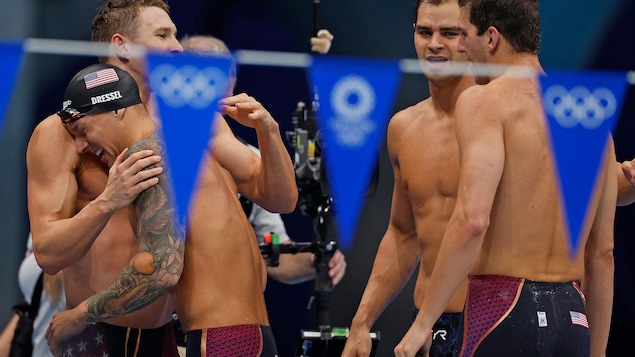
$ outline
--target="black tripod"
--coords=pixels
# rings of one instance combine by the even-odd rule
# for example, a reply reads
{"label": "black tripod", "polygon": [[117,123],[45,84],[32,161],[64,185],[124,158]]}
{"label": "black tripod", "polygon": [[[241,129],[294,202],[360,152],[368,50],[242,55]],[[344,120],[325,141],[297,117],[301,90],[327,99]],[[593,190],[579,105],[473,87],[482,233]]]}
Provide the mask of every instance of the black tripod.
{"label": "black tripod", "polygon": [[[337,241],[326,239],[328,228],[332,221],[332,200],[331,196],[325,196],[322,203],[317,206],[317,214],[314,218],[314,226],[317,239],[312,242],[301,243],[295,242],[288,244],[276,244],[275,240],[269,241],[265,239],[265,244],[260,247],[261,252],[265,258],[268,266],[278,266],[280,254],[293,254],[309,252],[315,255],[315,289],[312,303],[315,307],[317,330],[301,330],[301,343],[298,347],[296,356],[308,357],[337,355],[329,352],[331,341],[338,338],[345,339],[349,329],[332,328],[330,324],[330,314],[333,288],[328,272],[328,263],[337,249]],[[341,352],[342,342],[340,346],[333,346]]]}

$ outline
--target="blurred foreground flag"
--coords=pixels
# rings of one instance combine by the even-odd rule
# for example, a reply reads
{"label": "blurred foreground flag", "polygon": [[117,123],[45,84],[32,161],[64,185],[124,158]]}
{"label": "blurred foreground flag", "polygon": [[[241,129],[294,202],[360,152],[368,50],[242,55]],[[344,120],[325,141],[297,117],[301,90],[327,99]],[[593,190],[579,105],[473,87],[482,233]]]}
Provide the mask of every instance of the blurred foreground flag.
{"label": "blurred foreground flag", "polygon": [[571,255],[576,254],[581,237],[581,231],[587,218],[589,205],[598,177],[598,171],[607,148],[607,141],[620,112],[627,85],[626,73],[581,71],[572,71],[552,70],[540,78],[541,83],[544,109],[548,120],[553,151],[560,183],[561,198],[564,205]]}
{"label": "blurred foreground flag", "polygon": [[7,111],[12,98],[16,79],[20,71],[24,56],[23,44],[20,42],[4,42],[0,41],[0,136],[2,133],[3,126]]}
{"label": "blurred foreground flag", "polygon": [[168,158],[168,171],[173,183],[178,213],[182,223],[186,223],[187,211],[189,207],[190,197],[195,186],[201,159],[211,136],[219,99],[226,96],[231,62],[229,58],[202,56],[190,54],[148,54],[150,88],[157,100],[159,115],[161,119],[162,134],[165,141]]}
{"label": "blurred foreground flag", "polygon": [[317,113],[326,169],[326,176],[333,199],[340,246],[344,251],[350,249],[357,224],[365,193],[371,188],[373,171],[383,144],[383,139],[399,83],[401,74],[397,61],[324,57],[315,57],[309,72],[310,79],[319,100],[319,109]]}

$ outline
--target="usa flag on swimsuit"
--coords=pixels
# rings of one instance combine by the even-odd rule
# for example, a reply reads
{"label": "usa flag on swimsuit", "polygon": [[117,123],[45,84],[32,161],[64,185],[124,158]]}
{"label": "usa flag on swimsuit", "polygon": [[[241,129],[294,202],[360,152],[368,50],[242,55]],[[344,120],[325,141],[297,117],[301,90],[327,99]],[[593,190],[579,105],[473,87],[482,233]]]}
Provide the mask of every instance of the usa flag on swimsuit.
{"label": "usa flag on swimsuit", "polygon": [[579,325],[588,328],[588,323],[586,315],[582,313],[571,311],[570,310],[570,315],[572,324],[577,325]]}

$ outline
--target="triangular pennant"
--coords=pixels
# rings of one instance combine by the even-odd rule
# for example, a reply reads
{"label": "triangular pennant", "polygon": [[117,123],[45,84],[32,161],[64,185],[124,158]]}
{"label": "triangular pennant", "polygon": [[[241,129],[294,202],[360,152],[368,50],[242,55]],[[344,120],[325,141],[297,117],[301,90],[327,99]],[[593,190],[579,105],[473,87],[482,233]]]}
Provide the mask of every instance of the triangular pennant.
{"label": "triangular pennant", "polygon": [[21,65],[23,62],[24,52],[22,43],[14,42],[0,42],[0,135],[1,135],[6,114],[10,101],[11,101],[16,79],[20,70]]}
{"label": "triangular pennant", "polygon": [[365,193],[368,189],[371,182],[371,178],[381,147],[393,102],[400,80],[400,72],[397,61],[325,57],[315,57],[309,72],[311,81],[319,99],[318,122],[321,133],[328,184],[333,198],[340,246],[344,251],[351,248]]}
{"label": "triangular pennant", "polygon": [[541,83],[544,108],[548,121],[552,146],[557,169],[557,175],[560,181],[560,191],[564,206],[571,256],[577,253],[581,232],[588,214],[588,206],[594,190],[609,135],[620,112],[627,85],[626,73],[555,70],[540,78]]}
{"label": "triangular pennant", "polygon": [[189,207],[190,197],[195,186],[202,155],[207,148],[213,127],[213,120],[216,115],[219,99],[226,96],[231,60],[227,58],[203,56],[189,54],[148,54],[149,72],[148,76],[151,89],[157,99],[159,113],[161,120],[162,134],[166,145],[168,168],[173,184],[178,213],[182,223],[186,223],[187,211]]}

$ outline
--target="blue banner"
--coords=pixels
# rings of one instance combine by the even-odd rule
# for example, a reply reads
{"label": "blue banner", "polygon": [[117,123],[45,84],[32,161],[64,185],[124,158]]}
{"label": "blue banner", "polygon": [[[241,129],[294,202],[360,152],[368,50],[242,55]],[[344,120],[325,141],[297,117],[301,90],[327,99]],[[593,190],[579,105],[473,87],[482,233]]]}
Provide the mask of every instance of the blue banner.
{"label": "blue banner", "polygon": [[544,108],[548,121],[561,192],[570,245],[570,255],[576,255],[581,238],[580,234],[588,214],[588,206],[598,178],[598,171],[604,157],[607,141],[620,112],[627,86],[626,73],[602,72],[589,72],[555,70],[540,78],[541,82]]}
{"label": "blue banner", "polygon": [[310,78],[319,99],[318,119],[328,183],[334,202],[336,221],[340,247],[345,251],[351,247],[365,193],[371,188],[372,175],[383,143],[383,139],[401,76],[397,61],[360,59],[350,59],[327,57],[315,57],[309,72]]}
{"label": "blue banner", "polygon": [[203,56],[188,54],[149,54],[148,58],[150,87],[157,99],[159,113],[161,120],[162,132],[167,151],[168,171],[173,182],[175,198],[181,223],[186,223],[187,211],[189,207],[190,197],[195,186],[201,159],[211,137],[219,99],[226,96],[231,60],[226,58]]}
{"label": "blue banner", "polygon": [[24,52],[22,43],[14,42],[0,42],[0,134],[1,136],[7,110],[13,96],[14,86],[24,58]]}

